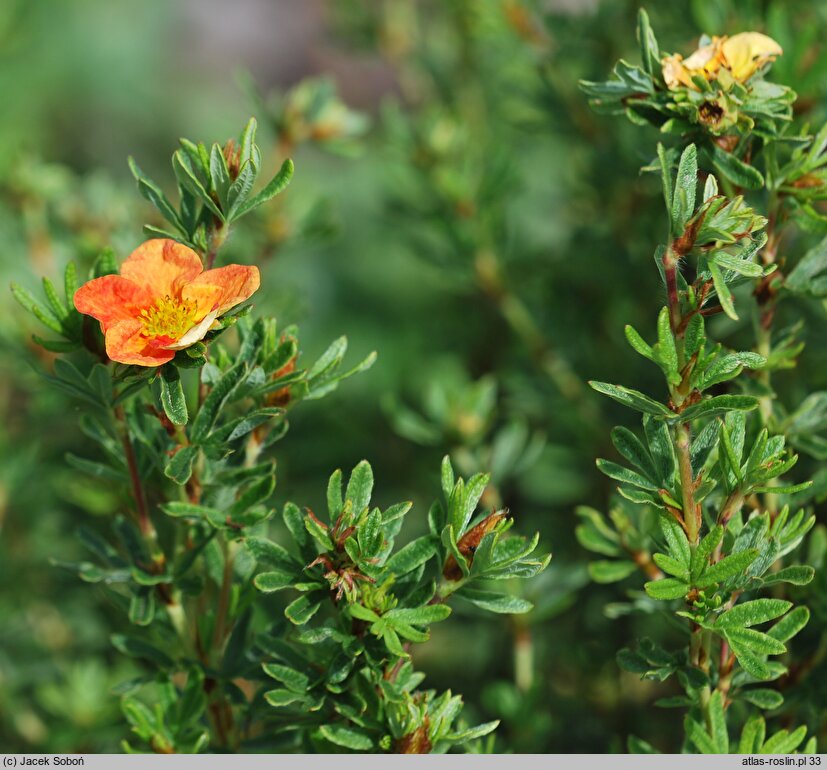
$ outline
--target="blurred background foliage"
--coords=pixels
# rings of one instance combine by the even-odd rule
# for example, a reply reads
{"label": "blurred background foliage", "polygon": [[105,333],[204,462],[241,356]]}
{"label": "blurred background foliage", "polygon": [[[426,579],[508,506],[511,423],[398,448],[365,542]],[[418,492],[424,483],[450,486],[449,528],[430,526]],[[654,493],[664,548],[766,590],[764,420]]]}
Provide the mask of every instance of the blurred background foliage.
{"label": "blurred background foliage", "polygon": [[[256,304],[286,323],[300,323],[308,355],[319,354],[328,339],[346,332],[356,357],[377,349],[379,363],[320,404],[297,413],[278,454],[278,498],[318,504],[329,472],[369,457],[377,474],[381,503],[410,498],[422,512],[438,489],[439,458],[448,450],[461,472],[493,471],[488,504],[508,506],[524,531],[540,529],[553,566],[527,588],[536,611],[498,624],[468,615],[438,627],[416,661],[433,686],[463,692],[472,717],[504,720],[494,747],[503,752],[623,751],[629,733],[643,734],[660,750],[675,750],[674,713],[652,705],[668,691],[619,671],[614,653],[635,637],[669,635],[634,589],[640,581],[601,586],[588,581],[586,554],[574,538],[578,503],[605,509],[613,487],[594,467],[594,456],[607,455],[608,427],[627,416],[583,385],[590,377],[655,389],[657,372],[628,350],[621,336],[624,322],[646,330],[663,293],[649,259],[663,228],[658,183],[638,171],[650,160],[657,135],[591,112],[577,86],[578,78],[603,79],[619,56],[634,60],[637,0],[262,0],[149,0],[139,6],[93,0],[51,4],[6,0],[0,6],[0,90],[8,109],[0,129],[0,275],[32,288],[41,274],[57,279],[69,258],[85,267],[109,244],[122,259],[139,243],[151,212],[135,191],[125,159],[130,153],[153,178],[172,187],[167,160],[178,136],[224,141],[254,113],[273,169],[289,154],[298,169],[289,191],[254,221],[245,220],[225,248],[225,260],[261,264],[264,284]],[[0,745],[10,751],[113,751],[126,732],[113,686],[133,673],[108,642],[126,621],[100,592],[48,563],[81,556],[73,534],[80,524],[95,528],[123,504],[105,482],[70,470],[65,453],[83,453],[75,418],[37,375],[50,358],[29,340],[28,321],[7,292],[0,295],[6,322],[1,327],[0,436]],[[771,77],[797,89],[802,120],[824,122],[827,57],[823,44],[827,7],[817,1],[651,2],[646,4],[663,49],[689,51],[699,34],[765,30],[786,48]],[[817,615],[802,639],[794,702],[802,720],[824,741],[826,585],[822,576],[804,598]],[[788,405],[827,385],[824,305],[787,305],[785,321],[808,320],[807,345],[798,369],[777,378]],[[733,340],[743,329],[721,320]],[[802,461],[801,478],[820,469]]]}

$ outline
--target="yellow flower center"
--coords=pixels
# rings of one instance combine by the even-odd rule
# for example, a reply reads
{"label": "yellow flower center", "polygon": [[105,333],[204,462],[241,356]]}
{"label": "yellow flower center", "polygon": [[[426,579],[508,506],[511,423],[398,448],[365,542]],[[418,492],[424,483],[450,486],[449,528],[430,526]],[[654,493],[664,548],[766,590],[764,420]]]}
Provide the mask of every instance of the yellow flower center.
{"label": "yellow flower center", "polygon": [[168,337],[174,340],[178,340],[195,325],[198,311],[197,302],[188,302],[167,296],[156,301],[154,305],[141,311],[139,316],[143,323],[143,335],[150,338],[161,337]]}

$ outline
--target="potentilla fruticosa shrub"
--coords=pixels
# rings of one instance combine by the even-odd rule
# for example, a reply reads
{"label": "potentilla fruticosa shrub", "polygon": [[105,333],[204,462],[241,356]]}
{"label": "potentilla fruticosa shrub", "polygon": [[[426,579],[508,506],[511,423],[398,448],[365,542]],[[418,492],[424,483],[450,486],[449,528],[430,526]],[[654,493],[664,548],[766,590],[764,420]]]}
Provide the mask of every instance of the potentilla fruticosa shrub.
{"label": "potentilla fruticosa shrub", "polygon": [[184,140],[171,159],[179,196],[177,205],[130,160],[139,189],[167,224],[145,227],[150,237],[120,263],[110,249],[100,255],[82,286],[73,263],[68,265],[62,292],[44,277],[45,303],[17,284],[13,294],[51,333],[34,341],[56,356],[45,381],[81,411],[79,426],[89,444],[89,458],[70,457],[74,470],[123,488],[123,508],[113,512],[111,539],[82,524],[78,534],[90,557],[81,563],[57,563],[97,586],[128,615],[132,631],[111,637],[116,651],[140,662],[144,674],[119,686],[124,713],[135,734],[123,749],[164,753],[210,751],[386,751],[416,753],[491,749],[496,721],[470,727],[462,717],[462,697],[421,687],[425,676],[413,668],[411,648],[428,641],[430,625],[447,619],[456,600],[493,613],[527,613],[530,603],[496,587],[501,581],[533,577],[545,568],[550,557],[535,555],[538,539],[513,536],[507,510],[477,510],[489,477],[457,478],[447,457],[441,468],[442,498],[427,511],[427,534],[396,544],[411,503],[373,504],[372,467],[364,460],[346,477],[337,469],[328,480],[324,513],[286,502],[274,524],[275,446],[286,435],[292,409],[333,392],[342,380],[370,368],[374,354],[347,370],[343,365],[348,341],[340,337],[312,365],[301,362],[298,330],[252,312],[260,277],[257,266],[221,263],[222,249],[237,221],[284,191],[294,171],[289,159],[258,193],[253,192],[262,162],[253,119],[236,141],[209,146]]}
{"label": "potentilla fruticosa shrub", "polygon": [[[658,128],[664,139],[646,170],[660,175],[664,195],[666,240],[655,250],[655,266],[663,281],[665,304],[655,313],[660,297],[649,298],[655,317],[649,329],[625,328],[630,348],[662,371],[664,382],[661,392],[647,394],[608,382],[591,382],[593,388],[642,415],[642,424],[616,427],[611,435],[617,456],[597,461],[600,470],[618,483],[620,497],[607,518],[596,510],[581,508],[580,543],[604,558],[589,565],[592,578],[605,583],[641,576],[646,594],[635,593],[638,609],[657,613],[683,633],[684,643],[670,650],[644,638],[618,653],[619,666],[652,681],[677,680],[674,694],[657,703],[684,712],[684,732],[657,749],[709,753],[815,753],[817,743],[806,726],[785,717],[785,691],[795,688],[796,678],[787,666],[796,634],[808,624],[810,611],[798,601],[814,577],[814,568],[797,563],[796,552],[816,519],[801,503],[813,481],[796,477],[797,449],[820,461],[826,457],[820,417],[827,393],[811,393],[801,404],[782,404],[773,387],[773,373],[793,367],[802,353],[801,324],[781,330],[775,324],[779,305],[824,296],[827,238],[802,255],[796,252],[807,239],[793,236],[827,230],[819,202],[827,198],[827,129],[800,124],[794,117],[795,92],[768,79],[771,64],[784,52],[773,39],[756,31],[701,39],[694,53],[666,55],[659,48],[645,12],[639,14],[640,65],[619,61],[611,81],[581,83],[595,110],[627,116],[637,126]],[[656,751],[648,742],[632,737],[631,751]],[[752,343],[735,347],[728,341],[746,336]]]}

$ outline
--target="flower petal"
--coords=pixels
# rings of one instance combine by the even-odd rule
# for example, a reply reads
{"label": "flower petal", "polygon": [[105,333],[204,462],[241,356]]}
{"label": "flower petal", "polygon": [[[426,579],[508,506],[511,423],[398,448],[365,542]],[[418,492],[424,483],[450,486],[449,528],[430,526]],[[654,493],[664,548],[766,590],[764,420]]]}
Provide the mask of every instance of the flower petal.
{"label": "flower petal", "polygon": [[216,310],[218,316],[249,298],[260,287],[260,276],[258,268],[254,266],[230,265],[204,272],[183,288],[181,296],[186,301],[198,301],[199,312],[209,313]]}
{"label": "flower petal", "polygon": [[105,338],[107,356],[112,360],[121,363],[141,366],[156,367],[168,362],[176,355],[174,351],[151,345],[149,340],[141,334],[143,326],[140,321],[133,319],[128,319],[115,324],[106,331]]}
{"label": "flower petal", "polygon": [[781,46],[773,39],[761,33],[755,32],[743,32],[729,38],[723,43],[722,52],[728,66],[736,80],[745,81],[767,62],[773,60],[783,53]]}
{"label": "flower petal", "polygon": [[145,289],[124,277],[116,275],[107,275],[87,282],[74,293],[74,304],[79,312],[93,317],[100,321],[104,332],[115,323],[133,318],[144,308],[152,304],[152,295]]}
{"label": "flower petal", "polygon": [[139,246],[123,263],[120,271],[122,276],[143,287],[157,297],[178,297],[182,287],[202,273],[203,267],[199,256],[190,248],[170,239],[152,239]]}

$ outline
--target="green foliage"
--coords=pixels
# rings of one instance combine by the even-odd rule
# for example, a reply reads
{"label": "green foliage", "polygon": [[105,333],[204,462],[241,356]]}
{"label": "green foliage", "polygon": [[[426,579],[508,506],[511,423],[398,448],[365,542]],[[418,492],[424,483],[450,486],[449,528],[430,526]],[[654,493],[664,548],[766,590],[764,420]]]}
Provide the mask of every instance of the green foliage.
{"label": "green foliage", "polygon": [[251,194],[261,168],[261,151],[256,143],[257,121],[252,117],[243,130],[236,144],[232,139],[223,147],[216,142],[208,149],[205,144],[182,139],[180,148],[172,156],[172,166],[177,182],[180,201],[177,210],[158,185],[147,177],[133,159],[129,159],[130,170],[137,182],[140,194],[149,201],[172,228],[168,231],[148,224],[144,229],[150,235],[178,239],[204,254],[214,253],[227,237],[230,225],[251,211],[266,203],[284,190],[292,178],[294,167],[291,160],[285,160],[277,173],[257,194]]}
{"label": "green foliage", "polygon": [[[778,432],[775,397],[770,387],[770,372],[774,367],[770,331],[777,300],[773,282],[781,280],[775,254],[787,206],[777,194],[781,177],[818,171],[823,138],[792,135],[790,106],[795,97],[790,89],[763,81],[766,66],[739,84],[725,66],[709,78],[693,74],[691,86],[669,84],[656,65],[657,45],[645,12],[640,11],[641,68],[619,62],[613,82],[581,84],[596,108],[625,112],[635,124],[651,122],[679,138],[677,150],[658,146],[658,162],[669,221],[669,241],[656,251],[668,302],[657,317],[657,342],[651,345],[630,325],[625,336],[635,351],[659,366],[666,381],[666,403],[618,385],[591,383],[596,390],[643,414],[643,438],[624,426],[613,429],[611,442],[628,465],[598,459],[598,469],[618,483],[620,494],[633,504],[658,510],[659,532],[630,527],[627,517],[613,513],[614,528],[596,511],[584,508],[578,538],[584,547],[613,559],[591,564],[591,574],[599,583],[627,579],[640,565],[650,579],[643,586],[649,599],[667,604],[687,635],[685,647],[671,653],[645,639],[637,651],[623,650],[617,660],[626,669],[659,682],[676,675],[685,695],[663,700],[660,705],[686,707],[684,750],[721,754],[730,752],[729,705],[739,700],[759,710],[777,711],[786,700],[779,691],[750,685],[779,679],[789,668],[770,657],[788,653],[788,643],[808,622],[810,611],[785,598],[784,585],[807,585],[815,576],[812,567],[785,564],[784,557],[796,550],[816,519],[803,509],[792,515],[778,500],[808,490],[813,481],[784,482],[799,458],[785,446],[796,439],[795,421],[808,433],[807,418],[800,412],[787,421],[788,436]],[[719,311],[737,322],[735,285],[753,280],[757,327],[756,351],[733,352],[712,340],[704,319]],[[796,751],[808,733],[806,724],[789,734],[784,730],[765,743],[763,718],[754,713],[745,724],[739,752]],[[807,291],[821,258],[818,246],[790,274],[791,290]],[[726,182],[725,189],[768,190],[767,217],[759,215],[740,195],[720,194],[716,173]],[[752,162],[751,149],[761,146],[764,174]],[[797,147],[782,171],[777,158],[791,146]],[[712,102],[721,110],[714,125],[707,120]],[[744,374],[752,370],[762,387],[751,386]],[[799,444],[818,452],[817,436]],[[703,200],[697,204],[698,180],[704,181]],[[810,433],[822,427],[816,410]],[[719,141],[725,126],[728,143]],[[791,200],[800,197],[788,187]]]}
{"label": "green foliage", "polygon": [[[95,561],[58,562],[85,581],[105,587],[126,614],[134,632],[114,635],[111,642],[122,655],[141,661],[150,671],[122,687],[124,716],[141,742],[139,749],[124,742],[125,751],[150,750],[158,753],[242,750],[254,745],[283,750],[437,752],[464,746],[496,729],[497,720],[469,728],[460,717],[461,697],[418,688],[424,677],[412,668],[410,647],[430,639],[430,626],[449,617],[453,597],[492,613],[527,613],[533,603],[491,586],[493,581],[535,577],[551,559],[534,555],[539,540],[506,535],[512,523],[506,511],[476,513],[490,478],[483,473],[456,479],[448,456],[441,465],[445,502],[434,503],[428,516],[430,533],[396,548],[395,541],[412,503],[398,503],[383,510],[371,504],[375,476],[367,460],[355,466],[344,489],[341,471],[333,473],[327,487],[327,522],[289,502],[283,506],[282,521],[292,541],[288,548],[269,537],[268,522],[274,516],[275,462],[264,454],[288,432],[287,413],[301,402],[318,400],[376,361],[374,352],[351,368],[343,368],[348,339],[337,338],[313,364],[302,366],[296,327],[278,330],[274,318],[249,319],[249,306],[219,319],[202,339],[159,368],[109,363],[94,335],[80,335],[79,313],[70,309],[75,288],[74,267],[66,271],[66,301],[44,280],[49,312],[17,285],[13,294],[38,319],[103,359],[103,363],[55,361],[55,375],[44,375],[59,391],[85,407],[84,432],[104,453],[101,462],[73,456],[68,460],[78,471],[128,487],[134,510],[114,520],[114,544],[96,535],[82,539]],[[181,197],[179,212],[132,163],[140,190],[178,230],[176,235],[214,259],[226,226],[283,190],[293,170],[290,162],[258,195],[247,197],[261,160],[251,119],[237,149],[183,142],[173,159]],[[295,595],[275,614],[267,596],[283,589]],[[108,256],[92,274],[114,269]],[[235,329],[234,343],[224,332]]]}
{"label": "green foliage", "polygon": [[[652,3],[635,24],[637,0],[545,4],[532,0],[338,0],[318,15],[313,4],[276,4],[227,20],[193,5],[148,0],[147,13],[127,16],[100,1],[49,5],[10,0],[0,17],[5,55],[0,79],[14,111],[0,128],[0,270],[56,319],[44,275],[71,316],[74,287],[64,292],[63,269],[73,260],[79,280],[113,273],[139,240],[140,222],[189,241],[152,201],[158,187],[175,216],[192,221],[204,262],[258,264],[262,287],[247,305],[161,371],[106,364],[97,322],[79,317],[78,335],[49,328],[7,296],[0,402],[0,737],[11,752],[117,752],[125,736],[134,750],[195,749],[227,751],[239,735],[245,751],[449,750],[474,752],[699,751],[681,727],[687,714],[712,741],[718,737],[702,707],[705,686],[720,691],[731,751],[773,749],[815,751],[815,739],[783,740],[823,732],[826,531],[812,520],[827,493],[824,438],[823,232],[824,4],[803,1]],[[393,500],[414,501],[383,568],[407,576],[420,568],[450,589],[450,618],[410,629],[431,635],[427,644],[399,638],[411,658],[394,658],[365,620],[364,642],[415,673],[410,689],[421,700],[372,710],[385,721],[368,729],[339,714],[323,721],[297,698],[302,666],[254,646],[272,635],[302,653],[298,634],[338,623],[349,632],[347,600],[308,601],[294,575],[331,549],[300,503],[329,528],[339,484],[324,485],[332,468],[353,466],[370,457],[381,511]],[[491,476],[470,522],[511,507],[518,531],[542,533],[541,554],[554,544],[555,562],[535,578],[459,583],[483,562],[442,541],[453,486],[480,473]],[[261,168],[247,202],[293,157],[300,173],[287,189],[228,227],[166,162],[168,140],[183,129],[218,138],[228,173],[210,141],[190,166],[218,210],[234,163],[223,142],[255,113]],[[747,83],[669,93],[660,82],[664,55],[691,52],[696,34],[765,32],[785,51]],[[688,414],[690,458],[703,520],[690,572],[757,558],[739,572],[701,589],[685,580],[660,523],[685,507],[674,433]],[[756,680],[733,654],[715,620],[730,609],[766,597],[796,605],[777,619],[746,628],[782,643],[786,653],[753,651],[747,634],[740,658],[775,678]],[[589,110],[576,82],[604,80],[621,56],[620,76],[655,88],[646,96],[671,114],[630,109],[634,122],[609,120]],[[193,428],[206,399],[237,362],[242,337],[269,315],[300,322],[301,332],[275,326],[279,361],[249,363],[246,378]],[[335,342],[317,392],[375,348],[382,353],[371,374],[297,409],[316,358],[345,329],[354,363]],[[686,384],[666,302],[664,257],[677,259],[676,290],[685,315],[684,354],[699,353]],[[625,387],[660,405],[645,422],[584,386],[587,377]],[[227,72],[246,66],[284,87],[248,100],[229,94]],[[125,423],[157,539],[143,542],[124,444]],[[743,115],[761,102],[768,80],[798,93],[792,114]],[[225,572],[224,543],[233,564],[225,650],[212,652]],[[190,723],[177,704],[198,675],[207,704]],[[426,517],[444,454],[452,458],[441,513]],[[153,712],[140,737],[118,705],[123,696]],[[717,522],[728,497],[744,484],[753,488],[727,526]],[[657,601],[643,587],[668,579],[682,597]],[[666,252],[687,226],[698,228],[687,254]],[[144,171],[138,192],[122,158],[127,145]],[[685,133],[652,133],[698,115],[700,122]],[[728,608],[728,586],[750,572],[746,588]],[[450,550],[460,579],[439,577]],[[770,141],[749,130],[748,118],[779,135]],[[500,725],[483,738],[459,723]],[[312,734],[290,729],[309,716],[319,719]],[[325,709],[346,699],[321,685]],[[55,345],[56,356],[27,339],[32,332]],[[247,396],[267,371],[269,394]],[[302,582],[325,582],[321,563]],[[753,451],[772,479],[747,465]],[[690,393],[681,411],[669,388]],[[711,627],[691,636],[695,616]],[[369,550],[372,528],[355,545]]]}

